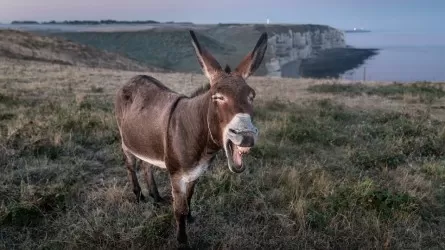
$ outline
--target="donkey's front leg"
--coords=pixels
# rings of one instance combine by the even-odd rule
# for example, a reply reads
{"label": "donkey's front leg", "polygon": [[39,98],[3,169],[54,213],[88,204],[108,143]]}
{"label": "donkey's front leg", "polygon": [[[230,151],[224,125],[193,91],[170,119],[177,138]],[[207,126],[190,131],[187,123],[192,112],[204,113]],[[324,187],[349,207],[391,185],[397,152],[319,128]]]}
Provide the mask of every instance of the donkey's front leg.
{"label": "donkey's front leg", "polygon": [[190,182],[186,184],[186,190],[187,202],[188,208],[187,221],[188,223],[192,223],[194,222],[194,218],[191,213],[191,199],[193,195],[196,181],[197,180]]}
{"label": "donkey's front leg", "polygon": [[187,197],[186,192],[187,194],[187,186],[181,175],[172,175],[171,178],[172,191],[173,201],[173,205],[174,213],[176,221],[176,232],[177,240],[181,248],[188,248],[187,236],[186,231],[186,219],[188,215],[188,210]]}

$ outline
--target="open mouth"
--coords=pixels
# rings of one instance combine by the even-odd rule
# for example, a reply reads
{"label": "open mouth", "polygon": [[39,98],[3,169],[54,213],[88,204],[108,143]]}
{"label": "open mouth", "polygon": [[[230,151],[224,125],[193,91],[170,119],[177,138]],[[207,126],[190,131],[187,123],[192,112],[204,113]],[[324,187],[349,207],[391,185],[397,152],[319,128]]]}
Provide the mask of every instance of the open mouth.
{"label": "open mouth", "polygon": [[226,153],[228,160],[230,170],[236,173],[240,173],[244,171],[245,170],[245,166],[243,162],[243,156],[249,153],[251,148],[249,147],[243,147],[236,145],[230,140],[227,141]]}

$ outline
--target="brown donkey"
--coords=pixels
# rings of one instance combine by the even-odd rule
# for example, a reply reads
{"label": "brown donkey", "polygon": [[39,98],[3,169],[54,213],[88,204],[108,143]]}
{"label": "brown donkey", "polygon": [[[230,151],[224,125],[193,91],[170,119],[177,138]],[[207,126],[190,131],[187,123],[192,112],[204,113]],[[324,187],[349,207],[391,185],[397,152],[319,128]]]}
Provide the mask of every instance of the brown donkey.
{"label": "brown donkey", "polygon": [[228,66],[223,70],[220,65],[210,53],[201,47],[193,31],[189,31],[200,66],[210,82],[209,87],[196,92],[192,97],[183,96],[171,90],[153,77],[142,75],[133,78],[118,90],[115,102],[115,113],[122,143],[122,147],[125,157],[125,164],[138,201],[145,199],[138,182],[135,170],[135,159],[142,160],[144,167],[144,176],[146,180],[150,196],[156,201],[161,201],[151,169],[152,165],[167,169],[171,182],[177,238],[180,246],[187,246],[186,221],[192,222],[190,203],[196,179],[206,170],[220,149],[224,149],[228,162],[228,167],[232,172],[241,173],[245,168],[243,157],[256,142],[258,130],[252,123],[253,108],[252,103],[256,93],[245,81],[260,65],[267,47],[267,34],[263,33],[252,51],[242,61],[233,73]]}

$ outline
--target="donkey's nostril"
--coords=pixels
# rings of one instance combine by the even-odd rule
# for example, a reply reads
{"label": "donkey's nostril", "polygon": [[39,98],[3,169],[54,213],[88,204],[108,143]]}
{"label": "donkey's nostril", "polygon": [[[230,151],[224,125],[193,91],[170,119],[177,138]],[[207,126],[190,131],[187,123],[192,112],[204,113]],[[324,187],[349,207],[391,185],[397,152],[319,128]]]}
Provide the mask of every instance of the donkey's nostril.
{"label": "donkey's nostril", "polygon": [[229,131],[230,133],[237,134],[237,131],[233,129],[229,129]]}
{"label": "donkey's nostril", "polygon": [[243,138],[239,146],[244,147],[253,147],[255,142],[254,137],[252,136],[246,135],[248,136],[243,136]]}

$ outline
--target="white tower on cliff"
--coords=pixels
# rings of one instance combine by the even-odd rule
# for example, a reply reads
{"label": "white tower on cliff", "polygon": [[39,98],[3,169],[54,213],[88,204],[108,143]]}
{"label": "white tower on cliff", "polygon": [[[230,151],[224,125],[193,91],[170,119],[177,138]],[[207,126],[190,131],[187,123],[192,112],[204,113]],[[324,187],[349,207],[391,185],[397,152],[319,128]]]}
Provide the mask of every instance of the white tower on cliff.
{"label": "white tower on cliff", "polygon": [[269,18],[267,18],[266,21],[267,24],[271,23],[270,22]]}

